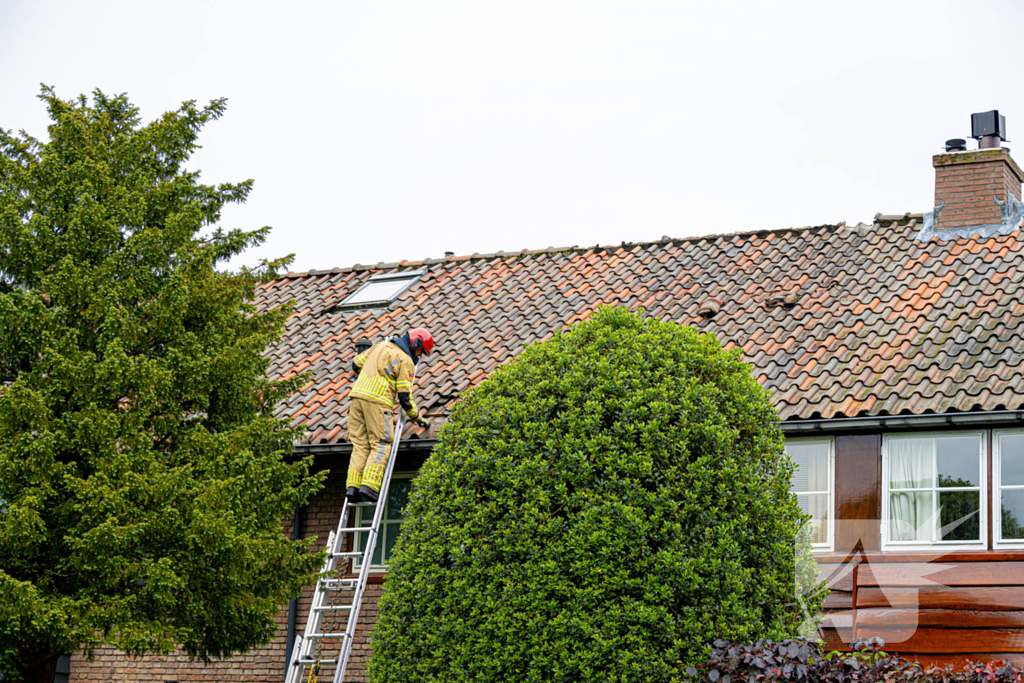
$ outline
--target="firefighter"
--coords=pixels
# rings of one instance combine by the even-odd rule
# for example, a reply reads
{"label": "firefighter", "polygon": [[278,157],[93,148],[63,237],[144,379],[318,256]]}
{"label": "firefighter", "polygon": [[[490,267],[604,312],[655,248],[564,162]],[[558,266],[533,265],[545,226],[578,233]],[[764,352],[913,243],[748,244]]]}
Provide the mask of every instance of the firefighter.
{"label": "firefighter", "polygon": [[425,328],[414,328],[398,338],[387,338],[357,356],[353,363],[357,378],[351,393],[352,398],[348,418],[348,430],[353,449],[347,474],[346,495],[350,502],[377,502],[390,452],[390,446],[395,437],[391,414],[397,400],[402,407],[408,419],[427,429],[431,424],[421,416],[411,396],[414,369],[420,358],[431,353],[434,343],[431,334]]}

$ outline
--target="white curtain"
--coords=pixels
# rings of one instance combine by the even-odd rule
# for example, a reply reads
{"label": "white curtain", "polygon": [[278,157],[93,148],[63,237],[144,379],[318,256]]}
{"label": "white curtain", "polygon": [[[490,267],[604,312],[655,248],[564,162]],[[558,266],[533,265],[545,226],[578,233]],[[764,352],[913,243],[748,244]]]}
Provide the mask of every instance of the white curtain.
{"label": "white curtain", "polygon": [[797,466],[794,472],[790,490],[798,495],[798,501],[803,511],[810,514],[812,518],[809,522],[811,529],[811,543],[828,543],[828,524],[830,512],[830,485],[829,468],[830,442],[801,442],[788,441],[785,449]]}
{"label": "white curtain", "polygon": [[[934,439],[894,439],[889,442],[890,484],[891,489],[934,487],[933,455]],[[897,492],[890,495],[890,523],[891,541],[933,541],[933,492],[923,492]]]}

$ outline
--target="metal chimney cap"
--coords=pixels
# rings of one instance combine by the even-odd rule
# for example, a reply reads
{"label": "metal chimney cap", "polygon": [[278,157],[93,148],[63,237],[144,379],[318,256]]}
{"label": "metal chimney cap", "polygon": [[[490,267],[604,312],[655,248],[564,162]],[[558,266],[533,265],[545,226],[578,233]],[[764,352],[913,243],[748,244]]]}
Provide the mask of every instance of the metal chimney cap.
{"label": "metal chimney cap", "polygon": [[998,110],[991,110],[991,111],[979,113],[972,113],[971,118],[972,132],[971,137],[977,139],[990,136],[997,137],[1002,141],[1006,141],[1006,127],[1005,116],[999,114]]}
{"label": "metal chimney cap", "polygon": [[446,251],[445,254],[445,258],[449,258],[455,255],[455,252],[451,251]]}
{"label": "metal chimney cap", "polygon": [[945,152],[962,151],[966,151],[966,139],[953,138],[955,139],[950,139],[945,142]]}

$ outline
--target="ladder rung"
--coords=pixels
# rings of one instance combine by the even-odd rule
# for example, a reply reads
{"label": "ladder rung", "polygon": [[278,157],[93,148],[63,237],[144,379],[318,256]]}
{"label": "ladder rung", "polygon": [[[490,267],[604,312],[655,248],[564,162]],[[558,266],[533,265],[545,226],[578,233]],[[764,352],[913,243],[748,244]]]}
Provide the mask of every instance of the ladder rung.
{"label": "ladder rung", "polygon": [[376,505],[376,502],[361,502],[359,503],[349,503],[348,506],[351,507],[372,507]]}
{"label": "ladder rung", "polygon": [[330,557],[337,558],[358,557],[362,557],[365,553],[361,551],[357,552],[344,552],[332,553]]}
{"label": "ladder rung", "polygon": [[307,636],[309,639],[319,638],[328,639],[338,639],[347,637],[349,635],[346,633],[325,633],[319,634],[315,633]]}
{"label": "ladder rung", "polygon": [[313,606],[311,609],[314,611],[347,610],[352,609],[353,605],[325,605],[323,606]]}
{"label": "ladder rung", "polygon": [[321,585],[327,590],[334,590],[343,589],[354,590],[358,584],[358,579],[335,578],[333,579],[321,579]]}
{"label": "ladder rung", "polygon": [[294,665],[300,666],[301,665],[313,665],[317,664],[326,665],[331,665],[339,663],[337,659],[323,659],[319,660],[309,659],[299,659],[294,662]]}
{"label": "ladder rung", "polygon": [[372,526],[368,526],[366,527],[360,527],[344,528],[336,530],[340,533],[353,532],[368,532],[372,530]]}

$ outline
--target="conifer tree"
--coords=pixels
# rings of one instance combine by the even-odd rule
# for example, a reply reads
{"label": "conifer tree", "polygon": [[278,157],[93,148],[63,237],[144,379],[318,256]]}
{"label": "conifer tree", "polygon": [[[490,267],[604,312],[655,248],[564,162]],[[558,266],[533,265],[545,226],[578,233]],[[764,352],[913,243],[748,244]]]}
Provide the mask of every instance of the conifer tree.
{"label": "conifer tree", "polygon": [[201,183],[199,173],[185,168],[203,126],[225,112],[224,99],[199,108],[192,101],[146,125],[125,95],[62,100],[45,86],[40,96],[51,117],[47,141],[0,130],[0,671],[5,680],[51,681],[58,655],[110,644],[130,654],[183,652],[202,660],[227,656],[267,642],[275,632],[274,615],[316,573],[320,560],[284,536],[280,524],[322,484],[308,475],[309,461],[285,461],[296,433],[272,414],[275,403],[296,388],[296,381],[268,381],[263,350],[281,336],[286,311],[257,313],[250,302],[256,285],[290,260],[267,261],[232,273],[218,265],[265,240],[270,228],[225,231],[217,227],[224,205],[245,201],[253,181],[213,186]]}

